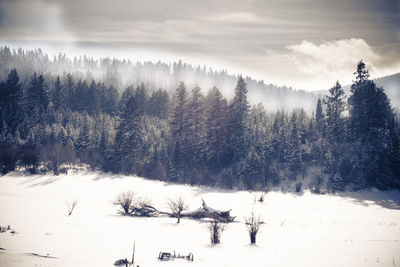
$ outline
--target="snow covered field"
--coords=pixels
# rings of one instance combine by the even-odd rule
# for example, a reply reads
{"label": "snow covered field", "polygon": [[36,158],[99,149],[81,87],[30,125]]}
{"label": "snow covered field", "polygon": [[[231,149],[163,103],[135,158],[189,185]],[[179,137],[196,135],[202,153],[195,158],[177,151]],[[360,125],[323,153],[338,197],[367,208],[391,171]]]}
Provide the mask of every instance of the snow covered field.
{"label": "snow covered field", "polygon": [[[97,173],[76,172],[65,176],[23,176],[15,173],[0,177],[0,227],[9,225],[18,233],[13,235],[8,231],[0,234],[0,266],[112,266],[117,259],[131,257],[133,243],[136,239],[136,264],[142,267],[153,266],[342,266],[400,266],[400,191],[351,193],[339,195],[317,195],[306,192],[301,195],[276,192],[267,193],[264,203],[255,201],[260,192],[231,191],[171,184],[134,177],[114,176]],[[184,218],[176,225],[176,219],[167,217],[149,218],[124,217],[117,214],[113,202],[119,193],[130,190],[136,192],[138,196],[150,199],[155,207],[161,210],[168,210],[167,201],[182,195],[188,203],[191,211],[201,206],[201,197],[212,207],[224,210],[229,209],[238,222],[229,224],[221,238],[221,245],[211,246],[207,224]],[[262,216],[265,223],[257,238],[257,245],[251,247],[243,220],[253,210]],[[168,262],[158,262],[157,257],[160,251],[174,252],[194,253],[194,262],[179,260]],[[71,216],[67,216],[66,202],[71,202],[76,199],[78,203]]]}

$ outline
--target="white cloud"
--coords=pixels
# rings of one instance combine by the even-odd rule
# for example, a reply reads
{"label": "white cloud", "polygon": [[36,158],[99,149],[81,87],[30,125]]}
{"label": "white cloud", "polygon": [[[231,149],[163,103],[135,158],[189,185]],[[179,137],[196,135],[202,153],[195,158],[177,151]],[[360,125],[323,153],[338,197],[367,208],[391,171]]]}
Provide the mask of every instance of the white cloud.
{"label": "white cloud", "polygon": [[339,80],[342,85],[350,84],[354,78],[353,74],[356,68],[357,63],[362,59],[366,64],[372,78],[376,78],[395,73],[400,70],[400,64],[391,61],[388,54],[383,53],[379,50],[369,45],[364,39],[352,38],[348,39],[343,39],[332,41],[328,41],[318,44],[313,43],[309,41],[304,40],[299,44],[285,47],[289,50],[288,59],[297,69],[298,74],[302,74],[302,77],[295,82],[300,87],[308,88],[312,90],[329,88],[334,85],[335,81]]}
{"label": "white cloud", "polygon": [[309,74],[328,74],[334,72],[352,72],[356,63],[361,59],[371,68],[374,68],[375,63],[381,60],[380,56],[365,40],[361,39],[352,38],[350,39],[345,39],[329,42],[325,42],[319,45],[313,43],[308,41],[303,41],[297,45],[293,45],[286,47],[292,52],[291,57],[302,72]]}

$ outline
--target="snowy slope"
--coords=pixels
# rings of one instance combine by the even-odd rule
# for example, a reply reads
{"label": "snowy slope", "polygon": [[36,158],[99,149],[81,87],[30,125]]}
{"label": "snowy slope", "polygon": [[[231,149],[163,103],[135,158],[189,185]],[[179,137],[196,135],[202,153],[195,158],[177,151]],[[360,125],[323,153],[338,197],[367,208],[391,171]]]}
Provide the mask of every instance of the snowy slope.
{"label": "snowy slope", "polygon": [[[209,188],[170,184],[133,177],[78,172],[64,176],[23,176],[15,173],[0,177],[0,227],[9,225],[19,234],[0,233],[0,262],[0,266],[112,266],[115,260],[131,256],[133,241],[136,240],[136,261],[139,266],[333,266],[400,266],[400,195],[399,191],[383,192],[368,192],[339,195],[317,195],[307,192],[302,195],[269,192],[263,204],[254,200],[260,192],[228,191]],[[221,209],[232,209],[232,215],[236,216],[238,222],[229,224],[222,236],[222,244],[210,246],[207,224],[188,219],[182,219],[179,225],[174,218],[161,217],[153,218],[120,217],[112,204],[118,194],[129,190],[135,191],[139,196],[149,198],[155,207],[161,210],[167,210],[167,200],[182,195],[189,204],[190,210],[199,208],[202,197],[209,206]],[[266,223],[259,234],[256,247],[250,245],[243,219],[253,211],[262,215]],[[159,251],[174,251],[186,254],[192,252],[195,258],[194,262],[179,260],[171,262],[159,262],[157,258]],[[66,204],[77,199],[78,203],[72,215],[68,218]],[[56,258],[45,258],[36,255],[48,255]]]}

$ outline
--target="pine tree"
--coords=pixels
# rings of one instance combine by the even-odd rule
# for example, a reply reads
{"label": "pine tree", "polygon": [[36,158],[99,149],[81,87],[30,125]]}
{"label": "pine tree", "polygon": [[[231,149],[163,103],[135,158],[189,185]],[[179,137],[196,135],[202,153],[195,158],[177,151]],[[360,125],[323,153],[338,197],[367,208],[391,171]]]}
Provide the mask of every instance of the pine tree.
{"label": "pine tree", "polygon": [[354,171],[363,184],[360,186],[376,186],[380,188],[387,188],[393,185],[390,163],[392,142],[390,135],[390,126],[394,118],[394,114],[387,97],[382,88],[377,87],[373,81],[368,80],[369,76],[364,64],[361,60],[357,65],[356,79],[351,88],[352,94],[349,99],[349,117],[350,139],[358,148],[358,152],[355,156],[355,167]]}
{"label": "pine tree", "polygon": [[153,116],[156,116],[160,118],[165,119],[168,117],[169,99],[168,93],[164,90],[159,89],[159,90],[153,92],[149,100],[148,113]]}
{"label": "pine tree", "polygon": [[62,93],[63,90],[60,78],[61,77],[57,76],[53,91],[52,97],[52,101],[55,108],[55,109],[59,109],[62,107],[63,103],[66,99],[63,97]]}
{"label": "pine tree", "polygon": [[204,141],[204,154],[208,167],[214,171],[220,170],[221,169],[229,164],[226,159],[228,151],[227,150],[228,141],[227,124],[227,103],[218,89],[215,87],[210,90],[206,98],[205,132]]}
{"label": "pine tree", "polygon": [[98,85],[93,79],[88,89],[87,95],[86,98],[86,110],[87,110],[89,114],[94,115],[99,113],[100,112],[101,98],[101,93]]}
{"label": "pine tree", "polygon": [[79,80],[77,84],[73,93],[72,100],[72,108],[74,111],[78,111],[80,112],[84,111],[88,112],[88,110],[90,107],[90,103],[89,89],[86,81]]}
{"label": "pine tree", "polygon": [[284,111],[277,111],[275,115],[274,114],[274,119],[271,131],[271,136],[272,148],[274,156],[278,161],[283,162],[285,161],[285,154],[288,146],[287,145],[288,142],[286,137],[287,127],[287,117]]}
{"label": "pine tree", "polygon": [[[94,142],[92,134],[92,129],[91,125],[93,124],[92,117],[90,117],[87,113],[83,113],[81,125],[79,125],[79,135],[76,141],[75,147],[78,152],[86,152],[87,149],[92,148]],[[87,162],[86,159],[85,162]]]}
{"label": "pine tree", "polygon": [[174,97],[174,101],[171,112],[171,116],[170,123],[171,133],[173,140],[181,142],[187,137],[185,132],[187,125],[187,101],[188,101],[187,97],[187,93],[185,85],[182,81],[177,89],[176,89]]}
{"label": "pine tree", "polygon": [[327,136],[328,140],[332,143],[336,143],[343,142],[345,137],[344,133],[345,133],[344,119],[342,114],[345,109],[345,99],[344,92],[339,83],[340,82],[336,82],[335,86],[329,89],[330,95],[326,96],[326,101],[323,102],[326,104],[326,112]]}
{"label": "pine tree", "polygon": [[188,102],[187,91],[184,83],[181,82],[175,92],[172,106],[170,116],[170,129],[172,149],[172,160],[170,163],[170,168],[169,175],[171,180],[179,180],[183,178],[184,172],[190,157],[188,153],[189,148],[187,147],[188,133],[187,131],[188,127]]}
{"label": "pine tree", "polygon": [[37,76],[35,72],[32,78],[29,86],[24,96],[25,118],[26,129],[24,131],[23,135],[26,137],[30,136],[28,143],[29,143],[33,146],[38,145],[44,142],[46,138],[46,131],[47,115],[46,113],[49,102],[49,99],[47,95],[47,85],[42,75]]}
{"label": "pine tree", "polygon": [[121,166],[121,170],[130,173],[137,171],[140,164],[141,156],[143,152],[144,136],[142,122],[143,111],[139,109],[138,105],[135,98],[131,96],[128,100],[120,116],[120,122],[118,126],[115,139],[116,147],[116,157],[120,160]]}
{"label": "pine tree", "polygon": [[315,117],[316,121],[317,128],[320,135],[323,135],[325,128],[324,116],[322,108],[322,103],[321,99],[318,99],[316,111]]}
{"label": "pine tree", "polygon": [[199,87],[197,86],[191,91],[191,96],[188,107],[188,123],[187,128],[188,136],[187,140],[188,152],[190,155],[191,160],[190,164],[195,167],[199,167],[199,165],[202,161],[203,140],[204,134],[204,98]]}
{"label": "pine tree", "polygon": [[5,83],[2,83],[0,87],[0,113],[1,119],[0,119],[2,130],[0,133],[8,129],[13,136],[15,134],[18,126],[21,122],[23,118],[23,115],[21,111],[21,105],[23,94],[22,87],[20,83],[18,74],[16,69],[12,69],[9,74]]}
{"label": "pine tree", "polygon": [[390,133],[391,145],[390,150],[391,150],[389,158],[390,158],[390,164],[393,175],[393,178],[392,187],[400,189],[400,130],[398,122],[397,122],[394,117],[390,126]]}
{"label": "pine tree", "polygon": [[101,110],[106,113],[110,115],[116,115],[117,111],[118,111],[117,106],[119,98],[119,94],[117,90],[113,87],[105,87],[103,83],[100,85],[100,100]]}
{"label": "pine tree", "polygon": [[296,112],[293,112],[293,113],[290,120],[290,137],[289,135],[290,143],[290,147],[288,151],[286,152],[288,153],[287,157],[290,169],[296,174],[298,173],[301,167],[302,163],[302,151],[300,137],[298,129],[298,118]]}
{"label": "pine tree", "polygon": [[239,161],[243,156],[247,155],[247,142],[246,137],[248,133],[248,126],[249,104],[247,98],[247,85],[241,76],[240,76],[238,80],[237,85],[235,89],[235,94],[232,102],[229,107],[230,107],[230,131],[231,135],[230,142],[230,149],[232,152],[232,156],[233,162]]}
{"label": "pine tree", "polygon": [[135,91],[133,87],[132,86],[128,86],[123,92],[120,99],[119,104],[119,111],[122,111],[126,105],[127,102],[130,98],[135,96]]}
{"label": "pine tree", "polygon": [[326,105],[326,138],[328,143],[327,146],[324,165],[331,176],[329,180],[329,186],[333,191],[342,190],[346,186],[347,166],[348,162],[344,161],[345,157],[343,150],[348,147],[345,143],[346,132],[345,121],[342,114],[345,109],[345,99],[344,92],[338,81],[329,91],[330,94],[326,96],[326,100],[324,102]]}
{"label": "pine tree", "polygon": [[62,103],[61,107],[65,109],[72,109],[73,107],[73,103],[74,99],[73,97],[75,93],[76,87],[75,83],[71,74],[68,74],[66,79],[63,85],[61,96],[64,100]]}
{"label": "pine tree", "polygon": [[149,99],[148,94],[145,87],[143,83],[141,83],[140,86],[137,87],[135,92],[135,96],[136,102],[138,106],[138,110],[139,108],[143,113],[147,113],[148,109],[148,103]]}

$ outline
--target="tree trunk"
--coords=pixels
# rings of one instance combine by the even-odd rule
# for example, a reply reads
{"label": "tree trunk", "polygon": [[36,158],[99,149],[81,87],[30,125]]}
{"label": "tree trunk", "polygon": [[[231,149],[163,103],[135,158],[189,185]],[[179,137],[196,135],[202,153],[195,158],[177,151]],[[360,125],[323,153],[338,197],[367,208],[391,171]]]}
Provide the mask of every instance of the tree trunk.
{"label": "tree trunk", "polygon": [[255,244],[256,242],[256,235],[254,234],[250,234],[251,244]]}

